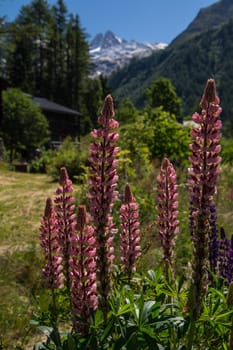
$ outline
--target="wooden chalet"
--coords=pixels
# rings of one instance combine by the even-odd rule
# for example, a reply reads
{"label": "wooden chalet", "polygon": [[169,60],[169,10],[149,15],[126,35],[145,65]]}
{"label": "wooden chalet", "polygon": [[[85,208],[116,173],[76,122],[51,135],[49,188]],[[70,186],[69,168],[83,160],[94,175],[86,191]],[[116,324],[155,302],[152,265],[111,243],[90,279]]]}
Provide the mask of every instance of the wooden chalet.
{"label": "wooden chalet", "polygon": [[82,115],[81,113],[77,111],[56,103],[48,100],[48,99],[40,97],[35,97],[31,96],[32,101],[36,103],[40,106],[42,112],[46,117],[49,123],[51,134],[51,143],[59,143],[63,141],[65,137],[70,136],[74,139],[80,136],[80,119]]}

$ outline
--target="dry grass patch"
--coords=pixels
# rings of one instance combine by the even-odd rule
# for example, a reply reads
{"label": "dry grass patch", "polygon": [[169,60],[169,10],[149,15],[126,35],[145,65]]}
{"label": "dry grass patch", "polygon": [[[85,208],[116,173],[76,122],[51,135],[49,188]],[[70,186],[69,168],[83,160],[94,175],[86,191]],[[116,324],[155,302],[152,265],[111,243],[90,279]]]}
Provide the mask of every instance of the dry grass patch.
{"label": "dry grass patch", "polygon": [[49,196],[53,196],[56,186],[47,175],[20,173],[1,169],[0,180],[0,246],[4,246],[15,245],[20,246],[29,243],[38,241],[40,220],[42,216],[46,199]]}

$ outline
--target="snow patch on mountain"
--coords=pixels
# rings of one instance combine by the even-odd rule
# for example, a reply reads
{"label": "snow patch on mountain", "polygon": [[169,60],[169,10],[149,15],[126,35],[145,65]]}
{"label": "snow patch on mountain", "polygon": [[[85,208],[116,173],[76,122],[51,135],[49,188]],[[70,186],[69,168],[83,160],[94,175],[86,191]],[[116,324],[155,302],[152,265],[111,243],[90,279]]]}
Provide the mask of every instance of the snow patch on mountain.
{"label": "snow patch on mountain", "polygon": [[136,57],[140,58],[148,56],[157,50],[161,50],[167,47],[167,43],[140,43],[136,41],[128,41],[117,36],[111,31],[108,31],[104,34],[100,33],[96,35],[90,44],[90,53],[91,61],[94,67],[93,72],[93,76],[102,74],[108,76],[114,71],[119,68],[120,68],[129,63],[131,59]]}

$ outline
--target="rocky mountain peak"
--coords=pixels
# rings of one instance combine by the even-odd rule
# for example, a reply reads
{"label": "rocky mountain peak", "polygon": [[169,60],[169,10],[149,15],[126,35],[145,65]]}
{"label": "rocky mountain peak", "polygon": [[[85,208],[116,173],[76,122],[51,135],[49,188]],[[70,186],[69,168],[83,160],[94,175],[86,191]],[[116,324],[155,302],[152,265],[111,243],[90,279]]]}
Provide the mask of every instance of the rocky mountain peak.
{"label": "rocky mountain peak", "polygon": [[129,63],[132,58],[137,57],[141,58],[150,55],[153,51],[158,50],[165,48],[168,44],[160,43],[141,43],[134,41],[128,41],[114,34],[112,31],[108,30],[105,34],[100,33],[96,35],[90,43],[90,53],[92,62],[95,68],[93,73],[94,77],[96,75],[102,74],[106,76],[110,75],[113,71]]}

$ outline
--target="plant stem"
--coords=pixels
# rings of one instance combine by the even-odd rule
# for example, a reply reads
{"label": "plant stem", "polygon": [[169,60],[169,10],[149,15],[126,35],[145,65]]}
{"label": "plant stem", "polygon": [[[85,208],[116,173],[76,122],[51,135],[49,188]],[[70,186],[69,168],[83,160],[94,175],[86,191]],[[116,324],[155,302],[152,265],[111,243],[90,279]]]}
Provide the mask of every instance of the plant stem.
{"label": "plant stem", "polygon": [[190,323],[190,325],[188,331],[186,341],[187,339],[186,344],[186,350],[192,350],[193,343],[196,329],[195,325],[195,321],[192,319]]}

